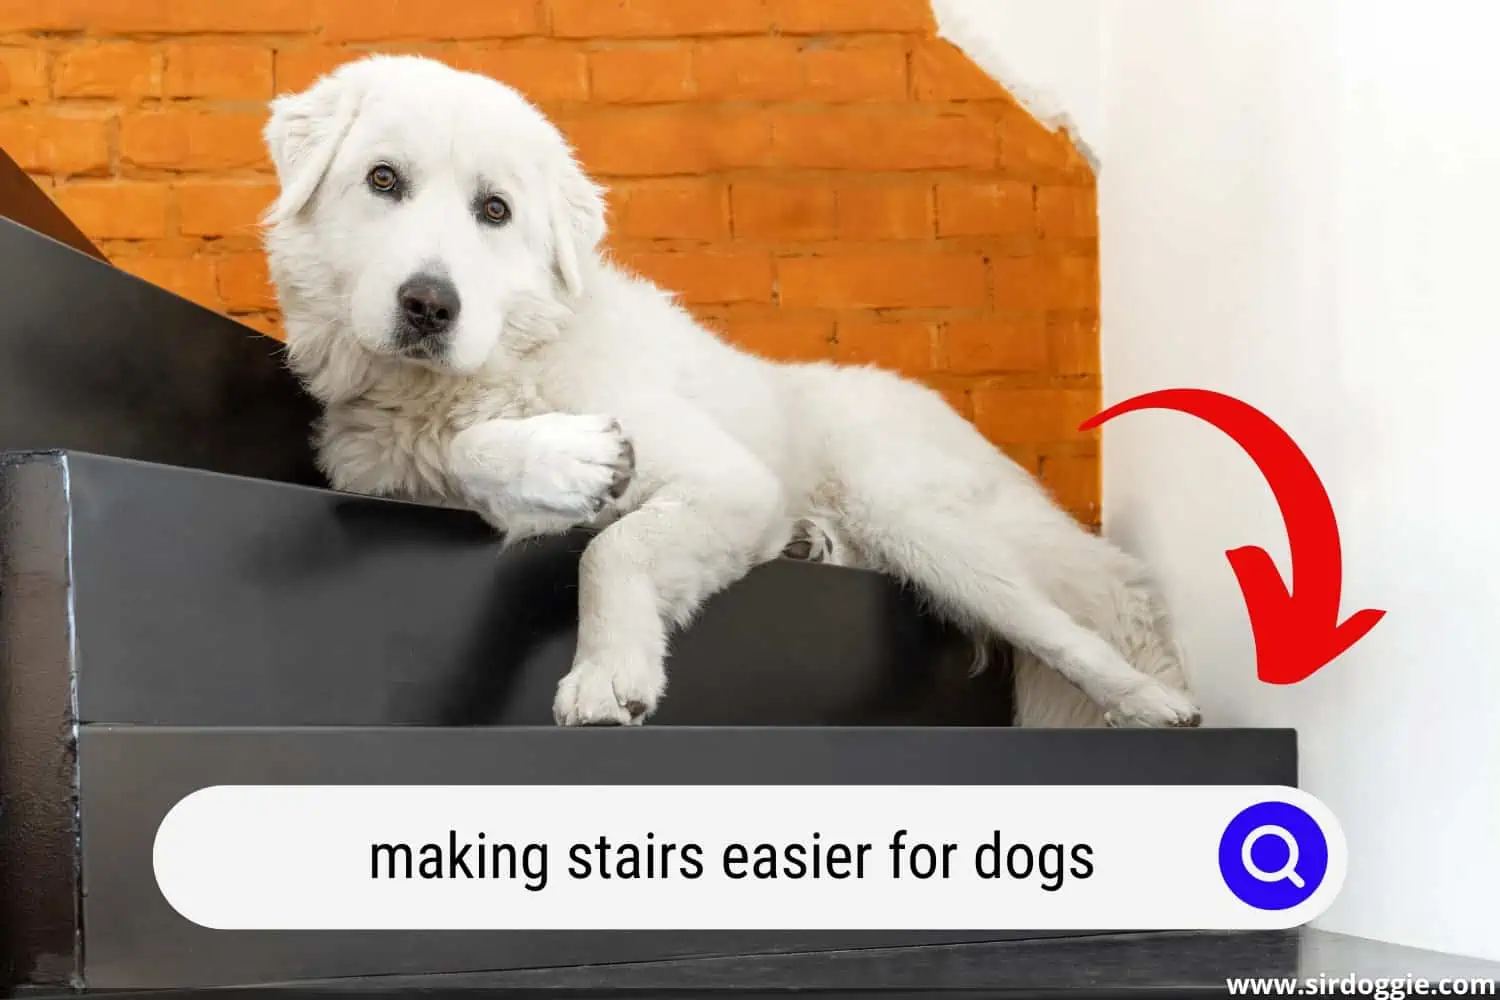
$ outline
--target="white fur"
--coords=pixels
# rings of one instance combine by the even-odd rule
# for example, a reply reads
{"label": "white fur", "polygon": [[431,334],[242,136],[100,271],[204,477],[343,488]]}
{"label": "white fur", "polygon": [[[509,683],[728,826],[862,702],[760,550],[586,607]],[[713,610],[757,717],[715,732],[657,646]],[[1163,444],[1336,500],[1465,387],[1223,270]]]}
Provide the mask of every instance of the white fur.
{"label": "white fur", "polygon": [[[605,221],[601,190],[582,174],[561,134],[517,93],[496,82],[419,58],[381,56],[346,65],[302,93],[276,99],[266,134],[283,192],[269,213],[266,246],[285,316],[290,361],[327,410],[317,441],[324,469],[338,489],[475,506],[514,540],[588,524],[603,527],[582,556],[577,659],[558,689],[554,712],[559,723],[639,723],[665,694],[667,639],[708,597],[783,550],[797,524],[819,536],[820,555],[902,577],[977,637],[1001,636],[1018,648],[1019,723],[1030,725],[1191,725],[1197,722],[1162,605],[1134,559],[1075,524],[1022,469],[998,452],[935,393],[884,371],[823,364],[778,365],[736,350],[696,323],[666,292],[613,266],[599,252]],[[423,269],[446,273],[461,294],[461,310],[441,358],[410,360],[395,347],[396,287]],[[365,178],[378,161],[395,165],[410,182],[400,202],[373,193]],[[503,194],[514,212],[506,226],[488,225],[474,215],[476,197]]]}

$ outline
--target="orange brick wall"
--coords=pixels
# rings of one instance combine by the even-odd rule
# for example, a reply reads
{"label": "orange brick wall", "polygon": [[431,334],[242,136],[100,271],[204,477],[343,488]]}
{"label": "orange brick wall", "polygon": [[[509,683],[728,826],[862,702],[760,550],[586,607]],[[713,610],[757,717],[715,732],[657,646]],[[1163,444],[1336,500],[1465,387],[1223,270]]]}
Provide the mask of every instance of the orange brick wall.
{"label": "orange brick wall", "polygon": [[747,347],[779,358],[879,362],[938,388],[989,437],[1033,470],[1086,523],[1098,520],[1097,438],[1074,430],[1099,405],[1097,233],[1093,176],[1068,141],[1045,130],[959,52],[937,38],[925,0],[0,0],[0,142],[121,267],[275,335],[278,323],[254,224],[275,189],[258,133],[270,95],[301,88],[338,63],[367,51],[420,51],[509,81],[533,97],[570,135],[588,168],[611,187],[612,246],[621,259],[681,294],[698,315]]}

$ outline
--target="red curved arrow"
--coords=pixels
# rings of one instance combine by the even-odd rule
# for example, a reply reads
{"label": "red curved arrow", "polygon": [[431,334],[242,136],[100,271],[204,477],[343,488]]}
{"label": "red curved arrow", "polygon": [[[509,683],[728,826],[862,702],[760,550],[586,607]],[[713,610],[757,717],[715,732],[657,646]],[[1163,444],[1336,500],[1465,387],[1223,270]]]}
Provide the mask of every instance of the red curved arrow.
{"label": "red curved arrow", "polygon": [[1320,477],[1292,438],[1265,414],[1234,397],[1199,389],[1168,389],[1143,394],[1114,405],[1086,421],[1080,430],[1092,429],[1124,413],[1151,408],[1175,410],[1202,419],[1230,436],[1253,460],[1273,491],[1287,529],[1292,565],[1292,588],[1286,586],[1266,550],[1249,545],[1226,552],[1244,596],[1256,647],[1258,678],[1270,684],[1294,684],[1313,674],[1364,636],[1386,613],[1382,610],[1362,609],[1340,625],[1338,619],[1342,577],[1340,537],[1332,504]]}

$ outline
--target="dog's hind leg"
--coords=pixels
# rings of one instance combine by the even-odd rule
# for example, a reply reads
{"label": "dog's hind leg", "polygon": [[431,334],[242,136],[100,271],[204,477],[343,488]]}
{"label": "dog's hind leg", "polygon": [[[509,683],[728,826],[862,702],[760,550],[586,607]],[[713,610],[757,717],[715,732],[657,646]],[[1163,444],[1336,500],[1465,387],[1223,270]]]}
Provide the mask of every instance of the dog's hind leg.
{"label": "dog's hind leg", "polygon": [[912,584],[969,633],[995,635],[1060,676],[1052,694],[1080,689],[1111,725],[1196,726],[1200,713],[1191,698],[1165,672],[1140,670],[1156,659],[1136,655],[1156,623],[1125,608],[1119,596],[1133,594],[1130,562],[1106,542],[1088,534],[1051,501],[1026,471],[1001,454],[936,394],[879,372],[854,370],[836,373],[809,371],[800,401],[823,431],[833,479],[839,531],[863,566],[889,573]]}
{"label": "dog's hind leg", "polygon": [[911,512],[873,507],[866,501],[860,543],[883,568],[915,584],[964,626],[990,630],[1057,671],[1104,710],[1107,723],[1122,726],[1190,726],[1198,724],[1199,712],[1187,695],[1133,668],[1109,642],[1074,619],[1050,599],[1032,578],[1024,559],[981,523],[966,523],[937,508]]}
{"label": "dog's hind leg", "polygon": [[1052,685],[1079,700],[1078,690],[1097,706],[1094,716],[1115,725],[1181,726],[1198,724],[1199,712],[1191,698],[1164,672],[1142,670],[1155,658],[1137,656],[1137,643],[1151,641],[1152,620],[1121,612],[1113,595],[1130,591],[1131,568],[1109,544],[1087,533],[1050,499],[1028,472],[1004,456],[937,393],[878,369],[789,368],[786,378],[799,424],[817,429],[818,452],[826,483],[824,502],[837,513],[836,534],[853,555],[848,562],[889,573],[912,585],[969,634],[997,636],[1049,668],[1067,682]]}
{"label": "dog's hind leg", "polygon": [[[1110,642],[1135,669],[1177,690],[1188,691],[1182,659],[1164,599],[1139,562],[1101,538],[1081,532],[1071,538],[1072,560],[1059,560],[1047,584],[1074,618]],[[1056,672],[1035,657],[1023,652],[1015,657],[1016,714],[1020,724],[1049,727],[1099,726],[1104,720],[1099,708]]]}

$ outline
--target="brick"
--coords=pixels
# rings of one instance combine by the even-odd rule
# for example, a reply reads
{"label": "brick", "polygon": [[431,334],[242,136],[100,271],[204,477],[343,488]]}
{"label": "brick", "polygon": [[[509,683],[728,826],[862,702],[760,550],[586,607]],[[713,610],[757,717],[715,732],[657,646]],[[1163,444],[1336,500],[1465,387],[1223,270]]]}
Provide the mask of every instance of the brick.
{"label": "brick", "polygon": [[59,54],[54,69],[54,89],[58,98],[138,98],[161,95],[161,69],[159,56],[148,46],[129,42],[91,44],[65,50]]}
{"label": "brick", "polygon": [[503,82],[520,91],[533,101],[582,101],[588,98],[588,66],[585,54],[570,47],[547,45],[491,49],[462,47],[442,55],[443,60],[456,68],[478,73]]}
{"label": "brick", "polygon": [[935,27],[929,0],[770,0],[775,28],[782,33],[819,35],[840,32],[927,32]]}
{"label": "brick", "polygon": [[276,93],[295,93],[306,89],[320,78],[343,64],[364,56],[364,52],[335,48],[312,47],[278,50],[274,54],[274,85]]}
{"label": "brick", "polygon": [[727,307],[710,307],[706,306],[693,309],[693,317],[700,325],[722,338],[727,330]]}
{"label": "brick", "polygon": [[47,100],[49,95],[48,80],[47,51],[34,46],[18,47],[0,47],[0,104],[9,105]]}
{"label": "brick", "polygon": [[575,38],[653,38],[754,33],[769,30],[771,21],[767,0],[617,0],[549,0],[552,33],[558,37]]}
{"label": "brick", "polygon": [[544,33],[539,0],[451,0],[439,3],[428,0],[316,0],[323,38],[327,42],[370,42],[403,39],[430,41],[520,37]]}
{"label": "brick", "polygon": [[990,264],[993,269],[996,307],[1002,309],[1091,309],[1098,307],[1098,263],[1096,258],[1063,256],[1053,257],[1036,256],[1013,258],[996,257]]}
{"label": "brick", "polygon": [[887,43],[883,44],[832,48],[806,48],[801,52],[803,99],[833,102],[844,102],[905,99],[908,90],[906,50],[902,45]]}
{"label": "brick", "polygon": [[893,43],[875,44],[832,48],[802,40],[772,37],[713,39],[697,44],[694,59],[699,91],[704,99],[844,102],[905,99],[906,93],[906,59],[904,47]]}
{"label": "brick", "polygon": [[699,43],[693,55],[699,95],[706,100],[790,100],[804,96],[803,67],[799,60],[797,44],[790,40],[770,37],[713,40]]}
{"label": "brick", "polygon": [[794,241],[812,241],[831,239],[835,233],[836,201],[832,186],[810,183],[757,182],[734,183],[731,188],[731,209],[735,238]]}
{"label": "brick", "polygon": [[933,324],[914,322],[851,322],[840,321],[836,328],[835,360],[845,364],[870,364],[902,374],[913,375],[931,372],[935,365],[936,332]]}
{"label": "brick", "polygon": [[31,110],[0,114],[0,145],[25,171],[64,175],[89,175],[106,173],[109,165],[108,125],[105,117],[76,117]]}
{"label": "brick", "polygon": [[763,113],[696,109],[671,112],[654,108],[621,108],[561,123],[590,172],[602,176],[642,176],[707,173],[730,168],[762,165],[770,158],[771,122]]}
{"label": "brick", "polygon": [[310,32],[316,28],[316,11],[309,0],[129,0],[62,0],[78,8],[80,26],[96,34],[156,34],[179,35],[232,33],[285,34]]}
{"label": "brick", "polygon": [[76,0],[0,0],[0,33],[13,34],[80,31],[84,26],[83,19],[84,7]]}
{"label": "brick", "polygon": [[612,230],[615,235],[636,238],[718,240],[729,237],[728,193],[723,183],[699,179],[669,179],[626,182],[611,190]]}
{"label": "brick", "polygon": [[913,94],[919,100],[930,101],[984,100],[1011,99],[1003,87],[970,59],[961,49],[941,39],[928,39],[917,44],[912,51],[911,65]]}
{"label": "brick", "polygon": [[778,116],[773,127],[773,155],[781,166],[814,169],[909,170],[957,168],[985,168],[993,166],[996,152],[995,123],[973,116],[879,112],[851,108],[838,111]]}
{"label": "brick", "polygon": [[173,110],[140,112],[126,115],[121,122],[120,141],[123,162],[136,167],[176,170],[215,170],[269,166],[260,132],[265,117],[259,113],[215,113]]}
{"label": "brick", "polygon": [[976,320],[953,320],[946,323],[942,332],[943,367],[957,374],[984,374],[1043,371],[1048,367],[1049,344],[1044,315],[1036,312],[1007,313]]}
{"label": "brick", "polygon": [[266,100],[273,94],[273,52],[265,47],[245,45],[195,44],[170,46],[165,50],[162,83],[162,95],[169,98],[195,98],[229,100]]}
{"label": "brick", "polygon": [[934,218],[932,188],[927,184],[892,183],[888,184],[852,184],[840,186],[838,190],[838,234],[842,239],[867,241],[929,239],[934,235]]}
{"label": "brick", "polygon": [[693,52],[689,47],[679,45],[668,48],[599,50],[589,54],[589,71],[594,100],[613,103],[652,103],[690,100],[696,92],[693,70]]}
{"label": "brick", "polygon": [[1043,125],[1023,109],[1015,107],[1002,116],[999,134],[998,164],[1004,173],[1014,177],[1035,180],[1086,183],[1093,178],[1092,168],[1063,130],[1054,131]]}
{"label": "brick", "polygon": [[778,286],[783,307],[847,308],[974,308],[983,305],[985,297],[984,260],[977,254],[952,254],[894,252],[784,258],[778,262]]}
{"label": "brick", "polygon": [[1100,371],[1100,328],[1098,311],[1092,309],[1076,312],[1063,312],[1047,314],[1046,329],[1049,351],[1049,367],[1054,374],[1064,377],[1098,375]]}
{"label": "brick", "polygon": [[834,324],[826,320],[790,317],[758,318],[732,318],[726,322],[725,339],[736,346],[764,358],[780,362],[806,362],[831,360],[836,349],[833,342]]}
{"label": "brick", "polygon": [[220,302],[216,286],[212,259],[204,257],[180,258],[143,255],[112,260],[119,268],[159,287],[211,309],[220,309]]}
{"label": "brick", "polygon": [[68,217],[74,221],[85,234],[95,240],[122,239],[136,240],[161,238],[167,235],[169,192],[164,185],[153,183],[125,182],[91,183],[87,182],[62,186],[53,192],[53,199]]}
{"label": "brick", "polygon": [[264,255],[259,253],[226,254],[216,260],[217,289],[226,311],[233,313],[265,311],[276,308],[277,302]]}
{"label": "brick", "polygon": [[256,232],[259,218],[278,193],[276,185],[267,183],[215,181],[179,184],[173,187],[178,207],[179,231],[182,235],[200,237],[220,237],[232,235],[248,235]]}
{"label": "brick", "polygon": [[1095,188],[1091,186],[1040,186],[1036,192],[1037,232],[1044,239],[1080,239],[1098,236],[1098,217]]}
{"label": "brick", "polygon": [[1101,491],[1099,458],[1095,455],[1053,455],[1043,454],[1040,459],[1040,472],[1042,481],[1059,505],[1077,515],[1092,515],[1097,517]]}
{"label": "brick", "polygon": [[937,227],[939,236],[964,236],[1030,234],[1036,229],[1035,192],[1032,186],[1023,182],[999,180],[955,180],[940,182],[936,187]]}
{"label": "brick", "polygon": [[980,386],[973,390],[974,422],[984,436],[995,443],[1046,443],[1081,440],[1096,435],[1097,431],[1085,434],[1078,431],[1077,427],[1100,409],[1100,391],[1095,388],[1066,389],[1052,388],[1016,388],[1001,386]]}
{"label": "brick", "polygon": [[623,256],[626,266],[676,294],[688,305],[751,302],[770,302],[773,297],[773,272],[769,255],[745,250],[730,251],[640,252]]}

